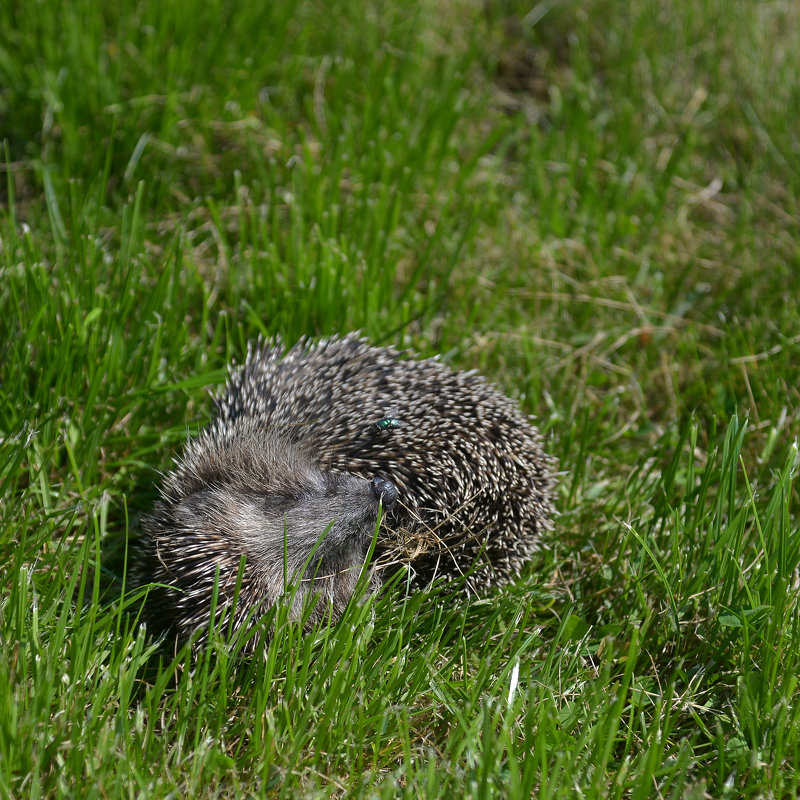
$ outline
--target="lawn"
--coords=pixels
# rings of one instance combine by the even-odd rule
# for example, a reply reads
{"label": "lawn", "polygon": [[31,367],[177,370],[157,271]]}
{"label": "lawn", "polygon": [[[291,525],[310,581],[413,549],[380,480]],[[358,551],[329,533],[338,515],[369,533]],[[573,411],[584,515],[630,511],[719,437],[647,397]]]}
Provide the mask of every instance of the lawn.
{"label": "lawn", "polygon": [[[785,798],[800,793],[800,531],[797,482],[800,406],[800,6],[792,0],[636,0],[259,2],[122,0],[115,4],[9,0],[0,4],[0,623],[0,797],[541,797]],[[522,577],[509,587],[470,602],[441,590],[407,595],[399,587],[350,610],[338,626],[305,634],[277,610],[275,634],[264,657],[244,659],[219,636],[197,654],[164,655],[135,622],[142,595],[125,591],[125,562],[162,472],[212,413],[212,396],[255,336],[280,334],[287,342],[359,329],[374,343],[403,346],[487,376],[533,414],[560,469],[555,527]]]}

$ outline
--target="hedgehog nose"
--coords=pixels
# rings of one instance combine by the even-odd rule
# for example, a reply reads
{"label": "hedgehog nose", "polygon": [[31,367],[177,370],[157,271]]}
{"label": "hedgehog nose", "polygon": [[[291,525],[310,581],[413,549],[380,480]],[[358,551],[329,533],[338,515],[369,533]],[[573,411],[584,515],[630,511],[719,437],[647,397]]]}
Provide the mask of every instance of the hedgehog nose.
{"label": "hedgehog nose", "polygon": [[398,499],[398,492],[395,486],[390,480],[375,476],[371,482],[371,488],[374,495],[382,502],[384,509],[388,510],[392,508]]}

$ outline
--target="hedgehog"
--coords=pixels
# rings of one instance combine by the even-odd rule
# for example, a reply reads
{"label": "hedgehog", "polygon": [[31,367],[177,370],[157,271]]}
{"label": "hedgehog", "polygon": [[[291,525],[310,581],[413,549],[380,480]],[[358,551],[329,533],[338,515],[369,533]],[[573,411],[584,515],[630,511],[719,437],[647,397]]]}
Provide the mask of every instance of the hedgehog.
{"label": "hedgehog", "polygon": [[515,403],[474,372],[455,372],[436,358],[420,359],[410,352],[370,345],[356,333],[317,341],[302,340],[288,350],[279,339],[251,343],[243,366],[232,368],[211,424],[189,443],[162,485],[160,498],[143,522],[144,535],[136,560],[134,584],[152,584],[145,613],[149,624],[183,642],[209,623],[212,602],[216,602],[216,620],[247,628],[283,598],[288,598],[290,618],[302,618],[307,625],[338,620],[360,584],[375,592],[393,572],[406,569],[410,588],[426,588],[438,579],[453,582],[467,594],[486,592],[515,578],[537,549],[552,520],[553,465],[538,431]]}

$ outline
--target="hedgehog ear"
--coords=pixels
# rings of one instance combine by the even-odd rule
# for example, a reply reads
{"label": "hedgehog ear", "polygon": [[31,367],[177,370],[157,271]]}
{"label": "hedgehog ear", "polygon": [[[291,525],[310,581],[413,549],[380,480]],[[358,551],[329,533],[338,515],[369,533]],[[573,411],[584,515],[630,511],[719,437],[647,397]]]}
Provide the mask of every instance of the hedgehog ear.
{"label": "hedgehog ear", "polygon": [[206,489],[197,491],[186,497],[172,507],[172,514],[174,522],[181,529],[196,532],[208,527],[209,511],[215,508],[215,498],[210,490]]}

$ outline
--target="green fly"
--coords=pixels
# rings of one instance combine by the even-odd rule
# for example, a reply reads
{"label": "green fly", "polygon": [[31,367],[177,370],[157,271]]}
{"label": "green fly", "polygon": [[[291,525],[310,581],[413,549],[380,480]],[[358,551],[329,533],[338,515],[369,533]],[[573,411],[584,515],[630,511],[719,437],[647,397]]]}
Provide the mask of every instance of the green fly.
{"label": "green fly", "polygon": [[375,423],[375,431],[382,432],[396,429],[402,426],[403,423],[396,419],[392,418],[384,418]]}

